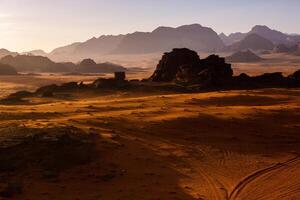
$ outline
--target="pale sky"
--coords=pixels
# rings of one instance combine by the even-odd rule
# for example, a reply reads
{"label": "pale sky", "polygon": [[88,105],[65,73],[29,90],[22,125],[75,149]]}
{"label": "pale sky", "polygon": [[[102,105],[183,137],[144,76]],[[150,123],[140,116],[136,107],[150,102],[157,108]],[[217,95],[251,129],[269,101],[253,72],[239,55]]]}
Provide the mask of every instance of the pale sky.
{"label": "pale sky", "polygon": [[50,51],[57,47],[79,41],[84,41],[92,37],[98,37],[103,34],[122,34],[137,31],[151,31],[159,26],[177,26],[196,23],[213,28],[218,33],[223,32],[227,33],[236,32],[246,32],[255,25],[260,24],[266,25],[274,29],[289,33],[300,33],[300,0],[198,0],[0,0],[0,48],[5,48],[14,51],[27,51],[35,49],[42,49],[46,51]]}

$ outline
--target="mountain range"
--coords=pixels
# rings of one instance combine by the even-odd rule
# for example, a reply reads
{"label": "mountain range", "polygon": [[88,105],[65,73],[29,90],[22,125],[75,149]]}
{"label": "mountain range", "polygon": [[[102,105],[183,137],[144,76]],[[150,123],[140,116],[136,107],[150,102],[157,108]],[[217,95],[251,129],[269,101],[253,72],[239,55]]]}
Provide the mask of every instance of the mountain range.
{"label": "mountain range", "polygon": [[161,53],[174,48],[186,47],[198,51],[214,51],[222,49],[224,45],[217,33],[210,28],[202,26],[198,24],[194,24],[190,25],[186,25],[175,28],[169,27],[159,27],[151,32],[136,32],[125,35],[119,35],[115,36],[111,35],[107,36],[101,36],[98,38],[93,38],[81,43],[76,43],[55,49],[47,55],[54,60],[64,60],[70,57],[80,60],[84,58],[95,58],[100,56],[98,55],[109,54],[123,54],[121,55],[131,54]]}
{"label": "mountain range", "polygon": [[263,25],[255,25],[248,33],[244,33],[236,32],[238,33],[233,33],[227,36],[223,33],[219,35],[225,45],[231,45],[237,42],[242,40],[249,35],[254,34],[256,34],[270,41],[275,44],[282,44],[290,46],[300,42],[300,35],[294,34],[286,34],[282,32],[275,30]]}
{"label": "mountain range", "polygon": [[[78,42],[65,46],[54,49],[51,53],[46,53],[41,50],[36,50],[25,53],[27,55],[47,56],[49,58],[57,62],[63,62],[68,61],[77,62],[86,58],[98,60],[104,55],[124,55],[137,54],[162,53],[170,50],[174,48],[188,48],[200,52],[205,52],[212,53],[224,51],[241,51],[249,49],[256,51],[257,50],[271,50],[278,45],[284,45],[289,48],[296,45],[300,42],[300,35],[294,34],[287,34],[262,25],[256,25],[248,33],[240,33],[240,32],[229,34],[228,36],[223,33],[218,35],[213,29],[196,24],[193,24],[176,27],[176,28],[160,26],[151,32],[136,32],[124,35],[104,35],[97,38],[95,37],[83,42]],[[0,58],[9,55],[18,55],[15,53],[2,50],[0,52]]]}
{"label": "mountain range", "polygon": [[68,73],[110,73],[122,71],[128,70],[122,66],[116,64],[110,63],[97,63],[90,59],[86,59],[79,63],[80,64],[75,64],[71,62],[62,62],[60,63],[54,62],[47,57],[30,55],[18,55],[14,56],[8,55],[0,59],[0,71],[2,74],[13,73],[13,70],[9,70],[9,68],[13,69],[18,72],[36,72],[41,73],[39,72],[63,73],[61,72]]}

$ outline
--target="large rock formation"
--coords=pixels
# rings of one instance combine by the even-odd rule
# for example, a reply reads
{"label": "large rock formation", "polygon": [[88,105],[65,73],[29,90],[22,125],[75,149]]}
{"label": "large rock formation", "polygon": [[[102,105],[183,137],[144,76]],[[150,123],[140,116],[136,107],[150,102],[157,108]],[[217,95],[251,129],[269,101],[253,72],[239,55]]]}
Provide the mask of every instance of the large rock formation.
{"label": "large rock formation", "polygon": [[176,82],[183,85],[192,85],[196,84],[204,86],[222,86],[232,79],[233,72],[230,64],[225,63],[225,59],[220,57],[216,55],[212,55],[206,58],[201,60],[196,52],[185,48],[181,49],[173,49],[173,52],[165,53],[159,63],[154,73],[150,78],[151,81],[158,82]]}
{"label": "large rock formation", "polygon": [[176,75],[179,70],[181,66],[187,65],[191,68],[194,68],[199,65],[200,61],[200,59],[197,53],[188,49],[184,48],[185,49],[173,49],[173,51],[168,53],[165,53],[162,58],[159,62],[156,69],[154,73],[151,77],[150,80],[157,82],[170,82],[175,80],[176,79]]}

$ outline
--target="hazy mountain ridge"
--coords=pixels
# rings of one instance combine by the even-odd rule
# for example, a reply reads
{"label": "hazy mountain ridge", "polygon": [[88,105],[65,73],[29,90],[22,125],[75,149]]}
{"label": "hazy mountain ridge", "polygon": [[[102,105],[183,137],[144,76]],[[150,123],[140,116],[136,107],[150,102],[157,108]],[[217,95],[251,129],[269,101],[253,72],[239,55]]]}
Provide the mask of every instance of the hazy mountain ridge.
{"label": "hazy mountain ridge", "polygon": [[[48,53],[41,50],[36,50],[30,51],[24,54],[43,56],[47,57],[56,62],[78,62],[87,58],[91,58],[95,60],[99,60],[106,56],[116,56],[120,55],[124,56],[137,54],[162,53],[174,48],[189,48],[199,52],[206,52],[210,53],[224,51],[240,51],[248,49],[257,50],[270,50],[275,46],[281,44],[285,45],[289,48],[293,47],[300,42],[300,35],[294,34],[287,34],[270,28],[266,26],[258,25],[254,26],[248,33],[244,33],[238,32],[230,34],[228,36],[223,33],[218,35],[213,29],[196,24],[189,25],[185,25],[174,28],[171,27],[161,26],[150,32],[136,32],[123,35],[104,35],[97,38],[92,38],[84,42],[77,42],[63,47],[59,47]],[[15,56],[19,53],[15,53],[2,49],[0,52],[0,58],[9,55]],[[106,60],[111,61],[115,62],[114,58]],[[252,35],[257,35],[255,40]],[[250,37],[252,41],[248,41]]]}
{"label": "hazy mountain ridge", "polygon": [[217,33],[210,28],[202,26],[198,24],[193,24],[191,25],[186,25],[175,28],[167,27],[160,27],[156,29],[150,33],[140,32],[133,33],[126,36],[115,51],[112,52],[115,53],[128,54],[145,53],[164,52],[170,49],[175,48],[179,48],[184,47],[193,49],[197,51],[209,51],[207,52],[215,51],[220,49],[225,46],[219,37],[218,37]]}
{"label": "hazy mountain ridge", "polygon": [[5,64],[0,63],[0,75],[15,75],[19,74],[17,72],[12,66]]}
{"label": "hazy mountain ridge", "polygon": [[[126,71],[125,67],[116,64],[110,63],[102,63],[96,64],[93,60],[89,59],[85,59],[84,61],[77,65],[71,62],[64,62],[58,63],[54,62],[47,57],[40,56],[26,55],[21,55],[13,56],[9,55],[0,59],[0,65],[8,65],[12,67],[19,72],[49,72],[53,73],[66,72],[92,73],[110,73],[118,71]],[[84,65],[85,61],[89,61],[93,64],[88,64]]]}
{"label": "hazy mountain ridge", "polygon": [[237,32],[238,33],[233,33],[227,36],[226,34],[219,35],[225,44],[230,45],[231,45],[242,40],[248,35],[252,34],[256,34],[269,40],[275,44],[283,44],[288,45],[290,46],[300,42],[300,36],[296,34],[287,34],[274,29],[269,28],[268,26],[262,25],[255,25],[249,32],[245,33]]}
{"label": "hazy mountain ridge", "polygon": [[186,25],[175,28],[169,27],[159,27],[151,32],[136,32],[125,35],[119,35],[115,36],[111,35],[107,36],[105,35],[98,38],[93,38],[83,42],[76,43],[55,49],[47,56],[54,60],[81,60],[88,57],[94,58],[106,54],[130,54],[153,53],[161,53],[177,47],[186,47],[200,51],[205,51],[209,52],[218,50],[224,47],[223,43],[216,32],[213,29],[196,24]]}
{"label": "hazy mountain ridge", "polygon": [[15,56],[19,54],[16,52],[10,52],[9,50],[5,49],[0,49],[0,59],[4,57],[9,55],[14,56]]}
{"label": "hazy mountain ridge", "polygon": [[253,33],[248,35],[244,38],[244,39],[229,46],[228,46],[223,50],[230,51],[241,51],[250,49],[255,51],[262,50],[273,50],[274,46],[274,43],[273,43],[269,40],[257,34]]}
{"label": "hazy mountain ridge", "polygon": [[38,50],[34,50],[22,53],[22,54],[26,55],[41,56],[47,56],[48,55],[45,51],[41,49],[36,49]]}

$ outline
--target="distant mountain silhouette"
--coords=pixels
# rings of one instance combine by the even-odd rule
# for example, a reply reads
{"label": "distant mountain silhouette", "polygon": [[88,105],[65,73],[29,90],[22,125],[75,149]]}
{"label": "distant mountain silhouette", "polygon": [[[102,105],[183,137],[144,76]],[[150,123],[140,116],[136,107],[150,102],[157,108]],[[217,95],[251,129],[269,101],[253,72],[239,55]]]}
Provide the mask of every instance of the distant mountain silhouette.
{"label": "distant mountain silhouette", "polygon": [[5,64],[0,63],[0,75],[15,75],[19,74],[17,72],[12,66]]}
{"label": "distant mountain silhouette", "polygon": [[6,49],[0,49],[0,59],[4,57],[9,55],[14,56],[18,55],[19,54],[15,52],[11,52]]}
{"label": "distant mountain silhouette", "polygon": [[231,45],[226,48],[226,50],[233,51],[242,51],[250,49],[255,51],[258,50],[273,50],[274,46],[274,44],[270,41],[259,35],[255,34],[249,34],[242,40]]}
{"label": "distant mountain silhouette", "polygon": [[218,37],[217,33],[210,28],[204,27],[198,24],[194,24],[190,25],[181,26],[176,28],[166,27],[160,27],[156,29],[151,33],[139,32],[127,35],[122,41],[118,47],[112,53],[127,54],[149,53],[158,52],[162,52],[167,51],[174,48],[181,48],[185,47],[193,49],[197,51],[215,51],[221,49],[224,45],[220,38]]}
{"label": "distant mountain silhouette", "polygon": [[60,60],[66,61],[70,61],[76,59],[77,59],[78,56],[74,55],[74,53],[78,45],[79,46],[81,44],[80,42],[76,42],[66,46],[60,47],[59,47],[55,49],[51,52],[48,55],[49,58],[58,61],[56,60],[62,61]]}
{"label": "distant mountain silhouette", "polygon": [[238,42],[245,38],[247,34],[238,32],[234,33],[233,33],[229,35],[228,36],[223,33],[222,32],[219,36],[222,40],[224,43],[224,44],[228,46],[233,44],[234,43]]}
{"label": "distant mountain silhouette", "polygon": [[54,50],[48,55],[51,59],[58,60],[81,60],[87,57],[96,58],[94,57],[99,57],[104,54],[130,54],[153,53],[161,53],[177,47],[186,47],[194,49],[197,51],[205,51],[210,52],[218,50],[224,47],[224,44],[215,31],[210,28],[204,27],[198,24],[193,24],[177,27],[178,28],[164,27],[160,27],[151,32],[137,32],[125,35],[111,36],[102,36],[98,38],[93,38],[81,43],[76,43],[63,47],[58,48]]}
{"label": "distant mountain silhouette", "polygon": [[264,25],[256,25],[247,33],[233,33],[228,36],[224,34],[220,37],[226,45],[231,45],[242,40],[248,35],[252,34],[256,34],[269,40],[273,43],[276,44],[284,44],[289,46],[297,44],[300,40],[300,36],[298,35],[292,35],[286,34],[276,30],[274,30]]}
{"label": "distant mountain silhouette", "polygon": [[34,72],[64,72],[72,70],[69,66],[62,63],[56,63],[50,60],[49,58],[40,56],[22,55],[21,55],[14,56],[9,56],[3,57],[0,61],[0,63],[7,64],[12,66],[19,72],[29,72],[27,71]]}
{"label": "distant mountain silhouette", "polygon": [[21,72],[47,72],[56,73],[63,72],[96,73],[110,73],[122,71],[128,70],[124,67],[116,64],[110,63],[101,63],[97,64],[91,59],[85,59],[77,65],[71,62],[56,63],[46,57],[40,56],[24,55],[10,56],[10,55],[0,59],[0,63],[3,65],[9,65],[13,67],[16,71]]}
{"label": "distant mountain silhouette", "polygon": [[[48,54],[41,50],[36,50],[24,53],[35,56],[45,56],[56,62],[67,61],[77,62],[86,58],[99,59],[105,55],[115,56],[116,55],[141,54],[148,53],[160,53],[168,51],[174,48],[189,48],[199,52],[215,52],[224,50],[237,51],[250,49],[257,50],[271,50],[271,44],[276,46],[282,44],[290,48],[296,46],[300,41],[300,35],[294,34],[286,34],[262,25],[255,25],[249,32],[245,33],[238,32],[230,34],[228,36],[223,33],[219,35],[212,29],[198,24],[192,24],[190,25],[184,25],[176,28],[160,26],[151,32],[136,32],[124,35],[104,35],[97,38],[92,38],[84,42],[78,42],[65,46],[57,48]],[[4,49],[0,49],[0,59],[8,55],[16,56],[18,53],[10,52]]]}
{"label": "distant mountain silhouette", "polygon": [[[54,59],[57,60],[62,60],[66,58],[74,58],[80,59],[88,57],[99,57],[99,55],[107,54],[113,51],[119,45],[121,41],[124,37],[123,35],[119,35],[117,36],[102,36],[98,38],[93,38],[86,41],[82,43],[76,43],[63,47],[58,48],[53,50],[49,55],[49,57]],[[68,60],[72,60],[74,59],[70,59]]]}
{"label": "distant mountain silhouette", "polygon": [[240,51],[235,53],[230,56],[226,57],[226,62],[231,62],[229,63],[236,62],[246,62],[244,63],[251,62],[257,62],[263,60],[262,58],[256,55],[256,54],[249,50],[245,50],[247,51]]}
{"label": "distant mountain silhouette", "polygon": [[271,41],[275,44],[284,44],[291,45],[296,43],[298,41],[295,41],[294,36],[292,36],[288,35],[276,30],[273,30],[266,26],[258,25],[254,27],[253,27],[251,31],[247,34],[251,34],[254,33],[259,35]]}
{"label": "distant mountain silhouette", "polygon": [[40,49],[36,50],[34,50],[22,53],[25,55],[40,56],[47,56],[47,53],[44,51]]}
{"label": "distant mountain silhouette", "polygon": [[101,63],[97,64],[94,60],[90,59],[85,59],[79,63],[76,68],[76,72],[83,73],[109,73],[125,71],[128,70],[122,66],[111,63]]}

